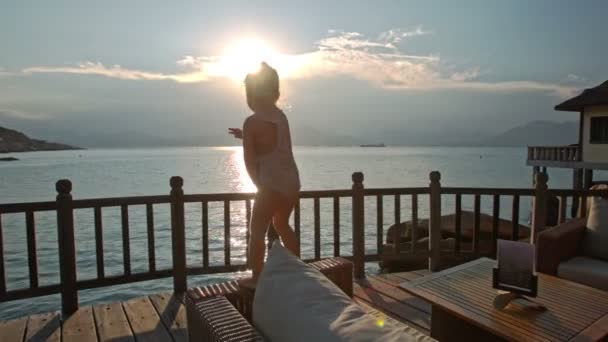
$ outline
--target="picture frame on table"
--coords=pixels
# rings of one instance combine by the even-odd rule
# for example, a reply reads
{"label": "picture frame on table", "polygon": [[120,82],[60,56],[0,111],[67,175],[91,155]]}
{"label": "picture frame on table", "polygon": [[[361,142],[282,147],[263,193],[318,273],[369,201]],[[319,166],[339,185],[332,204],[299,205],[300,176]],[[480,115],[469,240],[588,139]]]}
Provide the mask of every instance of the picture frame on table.
{"label": "picture frame on table", "polygon": [[524,242],[505,240],[499,239],[497,242],[497,265],[493,270],[493,287],[497,289],[520,295],[524,295],[530,297],[536,297],[538,289],[538,277],[535,271],[535,249],[534,245]]}

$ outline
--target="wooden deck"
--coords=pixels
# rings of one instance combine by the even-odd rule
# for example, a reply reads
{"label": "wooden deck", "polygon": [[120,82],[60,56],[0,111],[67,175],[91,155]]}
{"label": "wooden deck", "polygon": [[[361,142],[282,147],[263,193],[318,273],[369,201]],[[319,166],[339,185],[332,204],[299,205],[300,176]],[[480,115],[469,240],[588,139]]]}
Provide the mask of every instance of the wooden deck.
{"label": "wooden deck", "polygon": [[[0,342],[16,341],[61,341],[65,342],[106,341],[118,342],[139,341],[172,341],[179,342],[188,340],[185,309],[181,298],[167,293],[136,298],[123,302],[82,307],[73,315],[66,320],[62,320],[60,312],[37,314],[9,321],[0,322]],[[427,335],[430,328],[430,304],[409,294],[397,287],[399,283],[412,280],[428,274],[427,270],[369,276],[364,280],[355,282],[354,291],[355,300],[364,306],[370,306],[399,321],[403,322]]]}
{"label": "wooden deck", "polygon": [[413,280],[431,273],[427,270],[420,270],[408,272],[392,273],[370,276],[363,280],[357,281],[354,285],[354,296],[356,301],[362,304],[371,306],[375,309],[384,313],[388,316],[406,324],[426,335],[430,335],[431,307],[430,303],[412,295],[398,287],[400,283]]}

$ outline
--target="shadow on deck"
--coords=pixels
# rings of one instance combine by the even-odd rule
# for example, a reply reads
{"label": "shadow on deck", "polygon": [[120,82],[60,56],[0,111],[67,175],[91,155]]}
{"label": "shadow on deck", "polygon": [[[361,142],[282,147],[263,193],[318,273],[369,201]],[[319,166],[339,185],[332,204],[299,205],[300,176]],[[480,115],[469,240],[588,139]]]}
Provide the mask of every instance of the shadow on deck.
{"label": "shadow on deck", "polygon": [[[172,341],[179,342],[188,340],[185,308],[180,297],[167,292],[133,299],[123,302],[82,307],[73,315],[64,321],[59,312],[37,314],[9,321],[0,322],[0,341],[61,341],[65,342],[106,341],[118,342],[137,341]],[[428,271],[419,271],[372,275],[363,280],[355,281],[354,292],[355,300],[365,308],[373,308],[396,320],[400,321],[429,336],[431,309],[430,304],[398,288],[399,283],[412,280],[428,274]]]}

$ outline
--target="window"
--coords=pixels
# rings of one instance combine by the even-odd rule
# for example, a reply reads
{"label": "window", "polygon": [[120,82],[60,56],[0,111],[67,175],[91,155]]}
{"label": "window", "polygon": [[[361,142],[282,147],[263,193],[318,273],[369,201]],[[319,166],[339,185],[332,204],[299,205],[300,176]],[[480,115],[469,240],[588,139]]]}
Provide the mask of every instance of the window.
{"label": "window", "polygon": [[608,116],[603,117],[592,117],[590,123],[591,127],[590,128],[590,143],[595,144],[608,144]]}

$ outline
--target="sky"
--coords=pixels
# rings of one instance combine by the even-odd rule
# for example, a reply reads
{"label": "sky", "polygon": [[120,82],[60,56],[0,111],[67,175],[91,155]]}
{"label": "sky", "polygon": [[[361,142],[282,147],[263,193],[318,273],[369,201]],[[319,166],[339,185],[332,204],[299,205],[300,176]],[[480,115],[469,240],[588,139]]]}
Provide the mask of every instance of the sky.
{"label": "sky", "polygon": [[282,98],[280,103],[290,118],[296,139],[311,133],[379,140],[388,135],[462,138],[496,134],[533,120],[576,120],[576,114],[553,111],[553,106],[587,87],[594,86],[608,79],[608,20],[608,1],[517,0],[505,1],[469,0],[451,1],[123,1],[0,1],[0,124],[46,138],[70,141],[75,136],[134,134],[167,139],[225,136],[226,127],[240,126],[249,111],[245,103],[242,78],[262,58],[277,68],[281,77]]}

